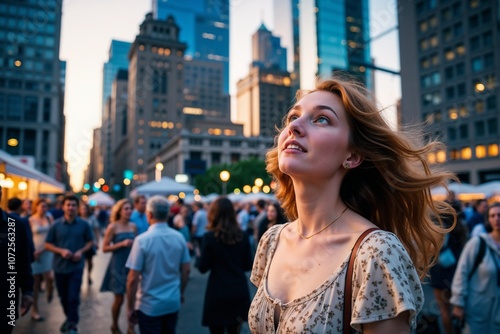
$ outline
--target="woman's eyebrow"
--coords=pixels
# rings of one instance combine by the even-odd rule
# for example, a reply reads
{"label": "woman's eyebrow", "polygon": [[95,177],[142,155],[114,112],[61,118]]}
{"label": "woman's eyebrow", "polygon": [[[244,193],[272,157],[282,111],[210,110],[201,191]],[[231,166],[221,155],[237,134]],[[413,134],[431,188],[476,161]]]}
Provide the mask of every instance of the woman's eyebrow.
{"label": "woman's eyebrow", "polygon": [[326,110],[324,109],[331,111],[339,120],[339,117],[333,108],[327,105],[318,105],[316,106],[312,109],[316,111],[321,110]]}

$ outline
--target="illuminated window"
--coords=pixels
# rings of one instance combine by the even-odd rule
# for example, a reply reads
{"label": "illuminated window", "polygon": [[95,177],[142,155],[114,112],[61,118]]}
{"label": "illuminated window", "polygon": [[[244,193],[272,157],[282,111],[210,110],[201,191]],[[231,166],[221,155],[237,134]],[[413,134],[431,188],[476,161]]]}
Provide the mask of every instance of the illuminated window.
{"label": "illuminated window", "polygon": [[436,161],[436,157],[435,153],[429,153],[427,156],[427,160],[430,164],[434,164]]}
{"label": "illuminated window", "polygon": [[144,140],[143,139],[139,139],[138,142],[139,145],[143,145],[144,144]]}
{"label": "illuminated window", "polygon": [[138,159],[138,161],[137,161],[139,165],[142,165],[143,163],[143,159]]}
{"label": "illuminated window", "polygon": [[484,101],[480,100],[477,100],[475,104],[475,110],[477,114],[480,114],[484,112]]}
{"label": "illuminated window", "polygon": [[453,148],[450,152],[450,159],[455,160],[459,160],[460,158],[460,154],[458,150],[454,149]]}
{"label": "illuminated window", "polygon": [[458,114],[456,108],[452,107],[454,108],[449,108],[448,111],[448,118],[452,120],[456,120],[458,118]]}
{"label": "illuminated window", "polygon": [[470,160],[471,158],[471,148],[469,147],[465,147],[461,149],[461,159],[466,160]]}
{"label": "illuminated window", "polygon": [[466,50],[465,51],[465,46],[462,44],[457,44],[455,49],[458,56],[460,56],[464,55]]}
{"label": "illuminated window", "polygon": [[428,47],[428,43],[427,39],[422,39],[420,42],[420,49],[422,50],[426,50]]}
{"label": "illuminated window", "polygon": [[427,31],[428,27],[427,21],[422,21],[421,23],[420,21],[419,28],[420,32],[424,32]]}
{"label": "illuminated window", "polygon": [[448,50],[445,50],[445,58],[449,61],[453,60],[455,57],[454,51],[450,49],[446,49]]}
{"label": "illuminated window", "polygon": [[164,51],[164,55],[166,56],[170,55],[171,51],[169,48],[165,48]]}
{"label": "illuminated window", "polygon": [[451,28],[447,28],[443,30],[443,37],[446,42],[451,40],[453,36],[452,33]]}
{"label": "illuminated window", "polygon": [[459,114],[461,118],[465,118],[469,116],[469,112],[467,108],[463,105],[460,105],[459,108]]}
{"label": "illuminated window", "polygon": [[428,68],[430,66],[430,62],[428,58],[423,58],[422,60],[421,58],[420,65],[423,68]]}
{"label": "illuminated window", "polygon": [[486,147],[483,145],[477,145],[475,149],[475,154],[476,158],[481,159],[486,157]]}
{"label": "illuminated window", "polygon": [[140,52],[141,51],[144,51],[145,50],[145,46],[141,44],[139,47]]}
{"label": "illuminated window", "polygon": [[430,44],[432,47],[436,47],[438,44],[438,37],[435,35],[434,35],[430,37]]}
{"label": "illuminated window", "polygon": [[437,162],[442,163],[446,161],[446,152],[443,150],[441,150],[436,153]]}
{"label": "illuminated window", "polygon": [[437,54],[433,54],[432,56],[431,54],[431,59],[432,65],[437,66],[439,63],[439,56]]}
{"label": "illuminated window", "polygon": [[497,144],[492,144],[488,145],[488,156],[493,157],[495,157],[499,155],[499,145]]}
{"label": "illuminated window", "polygon": [[480,0],[470,0],[469,2],[470,8],[475,8],[479,6],[480,2]]}
{"label": "illuminated window", "polygon": [[438,21],[436,16],[434,14],[431,18],[430,16],[429,22],[431,27],[436,27],[438,25]]}

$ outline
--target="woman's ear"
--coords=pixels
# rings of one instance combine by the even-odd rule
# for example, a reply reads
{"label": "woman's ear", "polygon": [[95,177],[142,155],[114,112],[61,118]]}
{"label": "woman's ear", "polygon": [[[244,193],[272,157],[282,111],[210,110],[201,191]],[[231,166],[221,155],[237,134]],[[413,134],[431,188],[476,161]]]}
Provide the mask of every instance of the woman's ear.
{"label": "woman's ear", "polygon": [[356,153],[350,153],[350,155],[344,160],[343,165],[346,169],[352,169],[358,167],[363,161],[363,157],[360,155]]}

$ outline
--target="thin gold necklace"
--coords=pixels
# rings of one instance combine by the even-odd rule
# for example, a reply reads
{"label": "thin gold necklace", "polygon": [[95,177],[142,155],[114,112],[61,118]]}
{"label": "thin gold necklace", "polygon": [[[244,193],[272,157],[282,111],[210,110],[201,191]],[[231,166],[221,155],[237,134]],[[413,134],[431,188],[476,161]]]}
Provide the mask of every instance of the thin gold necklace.
{"label": "thin gold necklace", "polygon": [[[297,230],[301,238],[305,239],[309,239],[325,230],[327,228],[338,220],[344,213],[347,209],[347,206],[334,220],[318,231],[314,233],[309,236],[305,236],[298,230],[299,224],[297,224]],[[301,221],[300,217],[299,220]]]}

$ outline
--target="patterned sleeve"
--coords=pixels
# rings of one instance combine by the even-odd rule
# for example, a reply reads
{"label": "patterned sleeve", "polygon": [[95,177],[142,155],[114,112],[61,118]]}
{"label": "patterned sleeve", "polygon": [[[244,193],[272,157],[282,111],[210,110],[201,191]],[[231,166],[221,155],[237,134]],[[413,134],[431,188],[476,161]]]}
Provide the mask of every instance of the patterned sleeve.
{"label": "patterned sleeve", "polygon": [[270,249],[274,243],[275,239],[276,231],[282,225],[275,225],[267,230],[261,238],[258,245],[253,264],[250,280],[257,288],[259,286],[264,274],[267,262]]}
{"label": "patterned sleeve", "polygon": [[416,316],[422,307],[424,298],[420,280],[413,264],[406,250],[397,237],[389,232],[379,231],[371,234],[362,244],[358,252],[353,271],[353,307],[351,324],[356,330],[361,331],[361,324],[390,319],[405,311],[410,312],[409,323],[412,329],[416,329]]}

